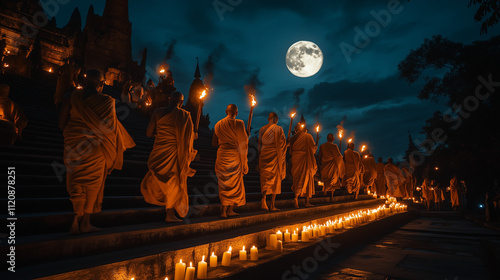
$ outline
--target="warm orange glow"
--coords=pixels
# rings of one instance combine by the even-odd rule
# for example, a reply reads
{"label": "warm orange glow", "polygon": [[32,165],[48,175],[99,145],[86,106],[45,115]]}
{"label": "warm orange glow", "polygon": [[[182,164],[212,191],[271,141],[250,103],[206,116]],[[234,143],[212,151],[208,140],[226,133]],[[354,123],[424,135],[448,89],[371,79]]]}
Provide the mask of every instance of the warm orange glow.
{"label": "warm orange glow", "polygon": [[439,170],[439,169],[436,165],[435,170]]}
{"label": "warm orange glow", "polygon": [[203,90],[203,91],[200,96],[199,99],[203,99],[207,94],[206,90]]}
{"label": "warm orange glow", "polygon": [[361,152],[364,152],[366,148],[366,145],[363,145],[361,149]]}
{"label": "warm orange glow", "polygon": [[11,51],[7,50],[7,54],[10,54],[10,52]]}
{"label": "warm orange glow", "polygon": [[304,128],[304,124],[301,124],[301,128]]}
{"label": "warm orange glow", "polygon": [[364,158],[367,158],[368,156],[369,155],[365,155]]}
{"label": "warm orange glow", "polygon": [[84,88],[80,85],[78,86],[77,87],[78,91],[79,90]]}
{"label": "warm orange glow", "polygon": [[202,262],[204,262],[205,258],[204,254],[202,257]]}
{"label": "warm orange glow", "polygon": [[339,138],[342,139],[343,135],[343,130],[339,130]]}
{"label": "warm orange glow", "polygon": [[230,246],[228,250],[228,252],[232,252],[232,247]]}
{"label": "warm orange glow", "polygon": [[254,95],[250,95],[252,99],[251,104],[252,107],[254,107],[257,103]]}
{"label": "warm orange glow", "polygon": [[50,73],[54,72],[53,71],[52,67],[48,69],[48,72]]}
{"label": "warm orange glow", "polygon": [[291,118],[295,118],[293,117],[297,114],[295,112],[291,114]]}
{"label": "warm orange glow", "polygon": [[150,102],[146,102],[145,105],[147,106],[151,106],[153,104]]}
{"label": "warm orange glow", "polygon": [[87,75],[86,74],[83,75],[86,79]]}
{"label": "warm orange glow", "polygon": [[161,68],[159,72],[160,74],[164,74],[165,73],[165,69],[163,68]]}
{"label": "warm orange glow", "polygon": [[316,132],[319,132],[320,125],[319,127],[319,124],[316,128]]}
{"label": "warm orange glow", "polygon": [[353,139],[351,137],[348,141],[348,143],[351,143]]}
{"label": "warm orange glow", "polygon": [[192,267],[192,262],[190,262],[190,266],[188,267]]}
{"label": "warm orange glow", "polygon": [[321,181],[318,181],[318,186],[322,186],[325,184]]}
{"label": "warm orange glow", "polygon": [[10,67],[10,65],[6,63],[4,63],[4,67],[6,68]]}

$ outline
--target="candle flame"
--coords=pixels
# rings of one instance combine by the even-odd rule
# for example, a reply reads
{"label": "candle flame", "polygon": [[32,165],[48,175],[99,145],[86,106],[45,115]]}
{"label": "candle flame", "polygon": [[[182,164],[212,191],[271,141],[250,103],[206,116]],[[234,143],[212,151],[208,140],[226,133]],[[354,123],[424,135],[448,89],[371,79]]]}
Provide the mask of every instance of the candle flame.
{"label": "candle flame", "polygon": [[204,254],[202,257],[202,262],[204,262],[205,258]]}
{"label": "candle flame", "polygon": [[52,67],[51,66],[48,70],[49,73],[52,73],[53,71]]}
{"label": "candle flame", "polygon": [[286,233],[288,233],[288,229],[286,229]]}
{"label": "candle flame", "polygon": [[164,280],[168,280],[168,276],[167,278],[166,276]]}
{"label": "candle flame", "polygon": [[369,155],[365,155],[364,158],[367,158],[368,156]]}
{"label": "candle flame", "polygon": [[192,267],[192,262],[190,262],[190,266],[188,267]]}
{"label": "candle flame", "polygon": [[10,65],[6,63],[4,63],[4,67],[6,68],[10,67]]}
{"label": "candle flame", "polygon": [[291,118],[295,118],[293,117],[297,114],[295,112],[291,114]]}
{"label": "candle flame", "polygon": [[232,247],[230,246],[228,250],[228,252],[232,252]]}
{"label": "candle flame", "polygon": [[281,231],[279,229],[276,234],[281,234]]}
{"label": "candle flame", "polygon": [[255,244],[254,246],[253,244],[252,249],[256,249]]}
{"label": "candle flame", "polygon": [[86,74],[83,75],[86,79],[87,75]]}
{"label": "candle flame", "polygon": [[439,166],[438,168],[436,165],[435,170],[439,170]]}
{"label": "candle flame", "polygon": [[203,99],[206,95],[207,94],[206,90],[203,90],[203,91],[200,96],[199,99]]}
{"label": "candle flame", "polygon": [[245,246],[243,246],[242,250],[245,251]]}
{"label": "candle flame", "polygon": [[348,141],[348,143],[351,143],[353,139],[351,137]]}
{"label": "candle flame", "polygon": [[212,252],[212,256],[215,256],[214,252]]}
{"label": "candle flame", "polygon": [[316,128],[316,132],[319,132],[320,125],[319,127],[319,124]]}
{"label": "candle flame", "polygon": [[181,258],[179,263],[182,263],[182,259]]}
{"label": "candle flame", "polygon": [[250,94],[251,98],[252,98],[251,105],[253,108],[257,103],[254,95]]}
{"label": "candle flame", "polygon": [[78,88],[76,89],[80,89],[79,90],[84,88],[80,85],[76,87]]}

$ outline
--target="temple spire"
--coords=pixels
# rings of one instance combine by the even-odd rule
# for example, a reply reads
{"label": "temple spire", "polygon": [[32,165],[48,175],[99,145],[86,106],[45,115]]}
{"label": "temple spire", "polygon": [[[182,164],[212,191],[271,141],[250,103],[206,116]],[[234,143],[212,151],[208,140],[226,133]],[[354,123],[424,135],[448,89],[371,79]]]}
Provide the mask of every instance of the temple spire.
{"label": "temple spire", "polygon": [[196,60],[197,58],[197,64],[194,76],[196,78],[201,78],[201,76],[199,68],[199,60],[197,56]]}
{"label": "temple spire", "polygon": [[128,0],[106,0],[105,6],[103,14],[103,17],[106,18],[118,20],[123,20],[123,22],[128,22],[129,19]]}

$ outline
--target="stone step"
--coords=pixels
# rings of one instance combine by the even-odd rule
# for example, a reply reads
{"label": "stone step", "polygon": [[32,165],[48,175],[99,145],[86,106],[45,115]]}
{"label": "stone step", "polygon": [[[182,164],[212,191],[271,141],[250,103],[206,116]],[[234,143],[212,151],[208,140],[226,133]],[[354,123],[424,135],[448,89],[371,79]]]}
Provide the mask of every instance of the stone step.
{"label": "stone step", "polygon": [[302,219],[310,220],[321,216],[331,216],[333,212],[342,213],[361,208],[375,208],[383,203],[383,200],[364,200],[323,205],[308,208],[284,210],[277,212],[260,212],[244,213],[237,217],[229,219],[211,218],[190,218],[187,224],[166,225],[162,222],[130,226],[105,228],[100,232],[78,236],[70,236],[66,233],[61,233],[20,237],[16,238],[16,258],[20,267],[31,264],[98,254],[118,250],[157,244],[164,246],[168,243],[175,243],[181,240],[189,238],[230,232],[235,232],[239,229],[248,229],[254,227],[260,227],[265,224],[269,227],[273,228],[280,224],[289,223]]}

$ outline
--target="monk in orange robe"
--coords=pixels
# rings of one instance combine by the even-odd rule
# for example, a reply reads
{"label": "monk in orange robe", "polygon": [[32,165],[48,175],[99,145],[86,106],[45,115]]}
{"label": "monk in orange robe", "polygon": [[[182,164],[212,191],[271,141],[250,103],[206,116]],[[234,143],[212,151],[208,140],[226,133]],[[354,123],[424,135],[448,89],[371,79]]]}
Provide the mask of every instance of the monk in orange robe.
{"label": "monk in orange robe", "polygon": [[85,89],[75,91],[65,98],[62,105],[59,126],[63,131],[65,149],[64,154],[64,160],[67,170],[67,187],[73,207],[75,215],[70,231],[73,234],[86,233],[101,230],[90,224],[90,214],[97,213],[101,211],[105,178],[115,169],[121,169],[123,164],[123,153],[126,149],[134,147],[135,143],[117,118],[115,107],[115,100],[110,96],[101,94],[104,82],[103,74],[96,70],[90,70],[87,74],[88,85]]}
{"label": "monk in orange robe", "polygon": [[456,175],[450,181],[449,189],[451,202],[453,211],[457,211],[460,207],[460,183]]}
{"label": "monk in orange robe", "polygon": [[354,143],[350,142],[352,143],[348,143],[348,149],[344,152],[345,168],[345,174],[344,178],[349,194],[354,193],[354,198],[357,199],[361,185],[362,175],[364,172],[364,167],[362,163],[360,154],[354,150]]}
{"label": "monk in orange robe", "polygon": [[314,206],[310,202],[310,198],[315,194],[314,175],[316,174],[317,168],[316,160],[314,155],[317,149],[317,147],[312,135],[306,132],[305,124],[298,123],[295,129],[296,133],[290,140],[291,150],[290,148],[292,166],[291,170],[293,181],[292,189],[295,193],[294,204],[295,208],[299,208],[298,201],[298,197],[305,197],[306,201],[305,206],[310,207]]}
{"label": "monk in orange robe", "polygon": [[376,189],[376,193],[379,197],[384,196],[386,196],[387,189],[386,188],[386,181],[384,167],[385,169],[385,163],[384,165],[383,160],[380,156],[377,163],[376,168],[377,176],[375,181]]}
{"label": "monk in orange robe", "polygon": [[0,144],[9,145],[13,145],[17,139],[22,139],[22,131],[27,125],[27,120],[25,115],[22,109],[14,102],[8,97],[10,88],[7,84],[0,84]]}
{"label": "monk in orange robe", "polygon": [[158,109],[154,112],[146,132],[148,137],[155,137],[155,142],[148,161],[149,170],[141,184],[141,192],[146,202],[156,205],[165,206],[166,210],[165,222],[181,222],[175,215],[174,208],[181,217],[185,217],[189,210],[189,202],[187,186],[187,176],[192,177],[196,172],[188,166],[194,159],[197,153],[193,148],[193,140],[198,137],[194,131],[194,127],[189,112],[181,108],[184,100],[183,94],[175,90],[170,96],[169,106]]}
{"label": "monk in orange robe", "polygon": [[334,142],[334,135],[330,133],[327,136],[327,142],[321,145],[319,151],[318,161],[320,165],[321,180],[323,183],[323,193],[330,193],[330,202],[334,201],[333,200],[333,195],[336,188],[340,186],[340,182],[341,178],[345,175],[345,167],[342,155],[338,147]]}
{"label": "monk in orange robe", "polygon": [[[275,205],[276,195],[281,193],[281,185],[282,181],[286,176],[286,156],[287,142],[282,127],[277,125],[278,121],[277,113],[271,112],[268,117],[269,123],[260,129],[259,132],[258,148],[259,152],[259,169],[262,195],[261,206],[263,210],[277,211],[279,210]],[[271,203],[269,209],[266,202],[267,194],[271,194]]]}
{"label": "monk in orange robe", "polygon": [[362,159],[362,163],[364,168],[363,179],[363,185],[370,189],[372,192],[376,192],[375,187],[375,183],[374,183],[377,176],[376,164],[374,158],[372,154],[366,154]]}
{"label": "monk in orange robe", "polygon": [[225,218],[238,215],[233,209],[234,206],[243,206],[246,202],[245,191],[243,177],[248,171],[247,152],[248,154],[248,136],[245,127],[245,123],[241,120],[237,120],[238,110],[237,105],[231,104],[227,106],[226,112],[227,116],[215,125],[215,131],[212,141],[212,145],[218,148],[215,170],[218,180],[219,192],[219,196],[222,206],[221,217]]}
{"label": "monk in orange robe", "polygon": [[392,158],[388,158],[388,162],[385,167],[384,170],[388,191],[387,189],[388,196],[393,197],[404,197],[403,191],[402,189],[404,186],[405,179],[403,175],[401,173],[399,168],[393,163],[393,159]]}

